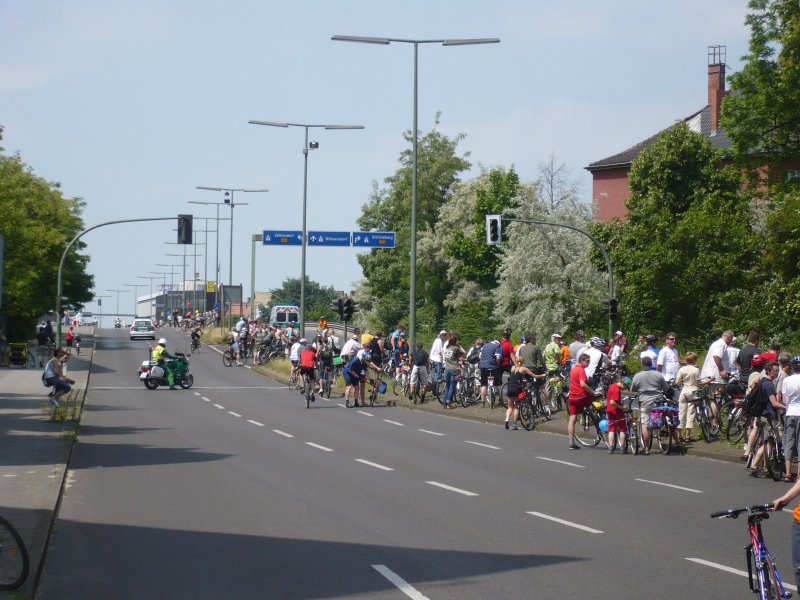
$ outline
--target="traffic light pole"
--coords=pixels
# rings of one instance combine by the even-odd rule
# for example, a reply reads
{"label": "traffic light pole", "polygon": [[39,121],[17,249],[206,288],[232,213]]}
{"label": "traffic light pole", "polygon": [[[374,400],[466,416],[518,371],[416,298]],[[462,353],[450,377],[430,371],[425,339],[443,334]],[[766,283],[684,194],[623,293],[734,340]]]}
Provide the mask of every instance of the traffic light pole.
{"label": "traffic light pole", "polygon": [[141,222],[173,220],[177,217],[128,219],[104,222],[84,230],[77,234],[67,245],[60,260],[57,278],[56,313],[57,320],[56,335],[56,343],[60,348],[61,342],[62,319],[61,310],[63,275],[64,264],[68,253],[72,247],[82,236],[91,231],[100,227],[122,223]]}
{"label": "traffic light pole", "polygon": [[600,252],[606,264],[608,279],[609,317],[608,320],[608,339],[611,340],[613,336],[613,321],[611,316],[612,310],[611,302],[615,297],[615,293],[612,266],[608,253],[600,241],[586,231],[577,227],[561,223],[554,223],[549,221],[501,218],[504,221],[543,225],[566,228],[582,234],[590,239]]}

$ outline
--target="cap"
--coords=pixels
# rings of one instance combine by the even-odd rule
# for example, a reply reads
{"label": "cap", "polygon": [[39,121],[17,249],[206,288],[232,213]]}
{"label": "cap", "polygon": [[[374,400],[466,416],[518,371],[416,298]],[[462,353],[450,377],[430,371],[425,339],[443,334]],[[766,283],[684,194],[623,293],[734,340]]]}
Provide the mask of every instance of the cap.
{"label": "cap", "polygon": [[619,330],[615,332],[615,335],[623,335],[623,332]]}
{"label": "cap", "polygon": [[358,336],[355,334],[354,333],[351,337],[351,339],[356,340],[358,339]]}
{"label": "cap", "polygon": [[306,338],[302,338],[298,341],[301,343],[303,343],[307,342]]}
{"label": "cap", "polygon": [[441,330],[439,333],[439,335],[446,335],[447,333],[447,331],[445,330]]}
{"label": "cap", "polygon": [[406,334],[403,332],[402,331],[399,335],[399,337],[404,338],[406,337]]}
{"label": "cap", "polygon": [[561,335],[557,333],[553,333],[551,336],[551,338],[562,338],[562,336]]}

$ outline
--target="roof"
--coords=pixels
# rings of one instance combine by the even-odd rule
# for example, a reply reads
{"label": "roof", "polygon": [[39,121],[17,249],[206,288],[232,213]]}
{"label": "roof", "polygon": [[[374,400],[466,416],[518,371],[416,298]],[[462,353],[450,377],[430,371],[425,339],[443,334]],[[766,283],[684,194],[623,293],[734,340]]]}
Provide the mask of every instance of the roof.
{"label": "roof", "polygon": [[[586,168],[589,172],[623,168],[628,168],[643,150],[653,146],[661,134],[678,125],[676,123],[639,143],[621,152],[589,164]],[[700,133],[709,140],[713,148],[729,148],[732,144],[730,139],[720,127],[712,136],[711,127],[711,106],[709,104],[700,110],[683,119],[678,123],[684,123],[693,131]]]}

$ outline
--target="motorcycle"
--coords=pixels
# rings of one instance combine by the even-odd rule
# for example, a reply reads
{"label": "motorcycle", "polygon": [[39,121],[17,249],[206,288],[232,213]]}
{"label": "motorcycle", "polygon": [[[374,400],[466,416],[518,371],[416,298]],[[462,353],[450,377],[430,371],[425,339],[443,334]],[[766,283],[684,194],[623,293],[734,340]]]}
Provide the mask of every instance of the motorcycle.
{"label": "motorcycle", "polygon": [[121,320],[120,318],[116,318],[114,324],[114,328],[121,328],[122,326]]}
{"label": "motorcycle", "polygon": [[[155,361],[148,360],[142,362],[138,372],[139,379],[147,389],[154,390],[161,386],[169,386],[166,370]],[[193,376],[189,371],[189,366],[188,355],[180,352],[175,353],[176,358],[173,362],[174,368],[174,384],[179,385],[184,389],[188,389],[192,387],[193,383]]]}

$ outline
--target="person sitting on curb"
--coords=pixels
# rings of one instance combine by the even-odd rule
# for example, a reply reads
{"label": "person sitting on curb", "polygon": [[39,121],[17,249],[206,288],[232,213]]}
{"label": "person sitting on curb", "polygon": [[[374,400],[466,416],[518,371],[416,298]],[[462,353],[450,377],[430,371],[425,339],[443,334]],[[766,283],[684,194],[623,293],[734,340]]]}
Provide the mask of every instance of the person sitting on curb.
{"label": "person sitting on curb", "polygon": [[46,364],[42,377],[47,387],[54,387],[52,394],[52,403],[58,408],[59,402],[59,398],[71,391],[72,387],[76,382],[63,373],[63,365],[68,359],[68,354],[61,348],[55,349],[54,356]]}

